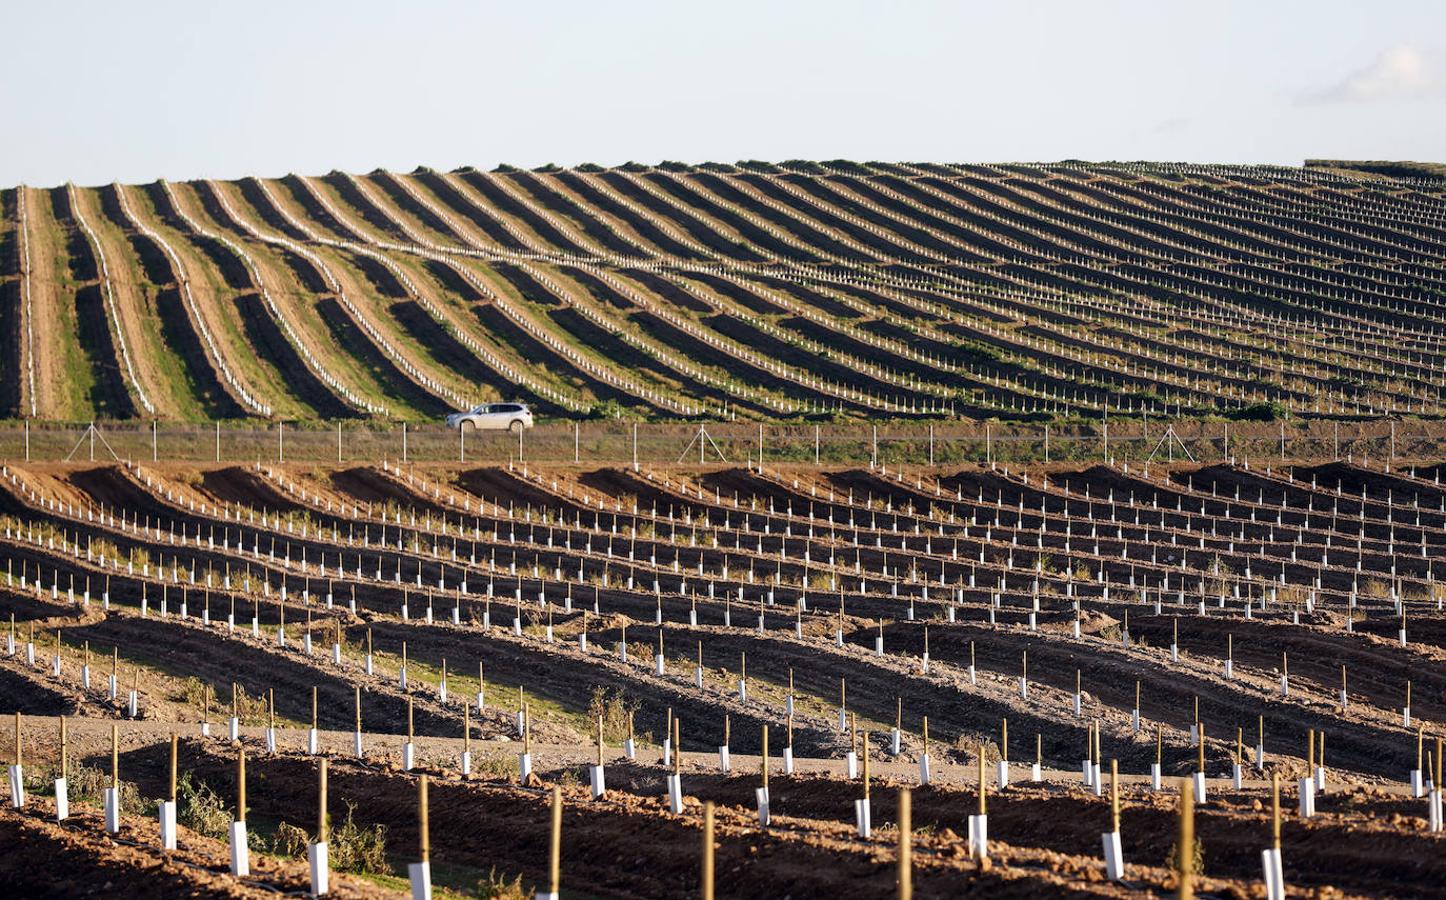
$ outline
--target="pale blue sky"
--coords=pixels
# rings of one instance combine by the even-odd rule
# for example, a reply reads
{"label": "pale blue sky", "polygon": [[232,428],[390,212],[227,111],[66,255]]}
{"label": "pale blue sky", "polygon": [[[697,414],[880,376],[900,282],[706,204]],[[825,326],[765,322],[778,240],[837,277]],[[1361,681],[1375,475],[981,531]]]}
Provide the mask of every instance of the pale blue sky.
{"label": "pale blue sky", "polygon": [[1446,2],[1263,2],[938,2],[654,3],[270,2],[2,2],[0,24],[4,110],[0,117],[0,185],[82,183],[391,168],[515,165],[808,158],[998,161],[1085,158],[1299,163],[1305,156],[1446,160]]}

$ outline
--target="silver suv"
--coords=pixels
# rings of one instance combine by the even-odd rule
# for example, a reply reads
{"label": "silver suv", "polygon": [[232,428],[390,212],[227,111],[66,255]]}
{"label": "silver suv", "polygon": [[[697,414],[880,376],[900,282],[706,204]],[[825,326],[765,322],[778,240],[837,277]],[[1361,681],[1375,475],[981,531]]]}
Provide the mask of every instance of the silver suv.
{"label": "silver suv", "polygon": [[525,403],[493,403],[480,405],[468,411],[451,414],[445,419],[448,427],[466,430],[507,430],[518,432],[533,426],[532,413]]}

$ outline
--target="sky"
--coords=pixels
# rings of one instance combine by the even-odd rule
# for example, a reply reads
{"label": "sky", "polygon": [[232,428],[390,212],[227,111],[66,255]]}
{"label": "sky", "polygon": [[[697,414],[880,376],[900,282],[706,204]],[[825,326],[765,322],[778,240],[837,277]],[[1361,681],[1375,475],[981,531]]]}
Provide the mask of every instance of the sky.
{"label": "sky", "polygon": [[2,2],[1,13],[0,185],[93,184],[207,177],[474,166],[767,159],[1021,161],[1130,159],[1298,164],[1307,157],[1446,161],[1446,4],[1438,0],[1255,0],[1188,3],[1171,0],[1012,0],[1008,2],[625,2],[411,2],[296,0],[234,2]]}

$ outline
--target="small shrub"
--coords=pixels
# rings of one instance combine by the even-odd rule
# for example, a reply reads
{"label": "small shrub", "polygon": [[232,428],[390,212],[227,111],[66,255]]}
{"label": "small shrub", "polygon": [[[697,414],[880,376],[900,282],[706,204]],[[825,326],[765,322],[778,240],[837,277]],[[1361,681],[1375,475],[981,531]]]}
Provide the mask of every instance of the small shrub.
{"label": "small shrub", "polygon": [[272,850],[274,854],[290,858],[303,858],[306,854],[308,846],[312,841],[306,830],[283,821],[278,826],[274,837]]}
{"label": "small shrub", "polygon": [[[104,790],[111,786],[110,774],[95,767],[81,765],[70,768],[67,778],[67,789],[71,802],[101,805],[104,801]],[[138,787],[133,783],[122,780],[118,783],[121,813],[144,814],[155,809],[155,802],[142,799]]]}
{"label": "small shrub", "polygon": [[639,700],[629,697],[617,689],[610,691],[600,685],[594,687],[588,709],[589,723],[595,723],[600,716],[603,720],[603,729],[605,741],[619,742],[627,738],[627,729],[630,714],[635,714],[641,705]]}
{"label": "small shrub", "polygon": [[504,753],[484,753],[474,756],[472,769],[474,774],[492,779],[504,781],[514,781],[518,774],[517,760]]}
{"label": "small shrub", "polygon": [[219,795],[205,782],[195,783],[192,772],[185,772],[177,782],[178,823],[201,835],[217,839],[226,839],[232,817]]}
{"label": "small shrub", "polygon": [[355,802],[346,801],[347,809],[346,817],[342,825],[331,830],[329,845],[329,859],[334,870],[360,873],[371,872],[385,873],[391,871],[385,855],[386,826],[378,823],[366,828],[357,825],[354,820]]}
{"label": "small shrub", "polygon": [[522,887],[522,878],[520,873],[511,880],[507,880],[505,876],[498,873],[494,866],[485,877],[479,880],[477,887],[477,895],[485,900],[525,900],[532,895]]}

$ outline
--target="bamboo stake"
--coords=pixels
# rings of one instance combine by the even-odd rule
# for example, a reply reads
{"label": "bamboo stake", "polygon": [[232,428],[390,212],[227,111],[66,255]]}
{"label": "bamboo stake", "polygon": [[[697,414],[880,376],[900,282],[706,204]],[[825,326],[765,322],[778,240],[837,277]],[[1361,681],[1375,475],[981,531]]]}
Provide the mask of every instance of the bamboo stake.
{"label": "bamboo stake", "polygon": [[68,768],[68,735],[67,722],[65,717],[61,716],[59,720],[60,734],[60,777],[63,779],[67,778]]}
{"label": "bamboo stake", "polygon": [[117,790],[119,786],[118,771],[118,725],[112,724],[112,734],[111,787]]}
{"label": "bamboo stake", "polygon": [[22,731],[22,714],[17,710],[14,715],[15,716],[14,739],[14,760],[16,766],[21,766],[23,762]]}
{"label": "bamboo stake", "polygon": [[170,736],[169,779],[169,801],[175,804],[177,797],[178,741],[178,737],[174,731]]}

